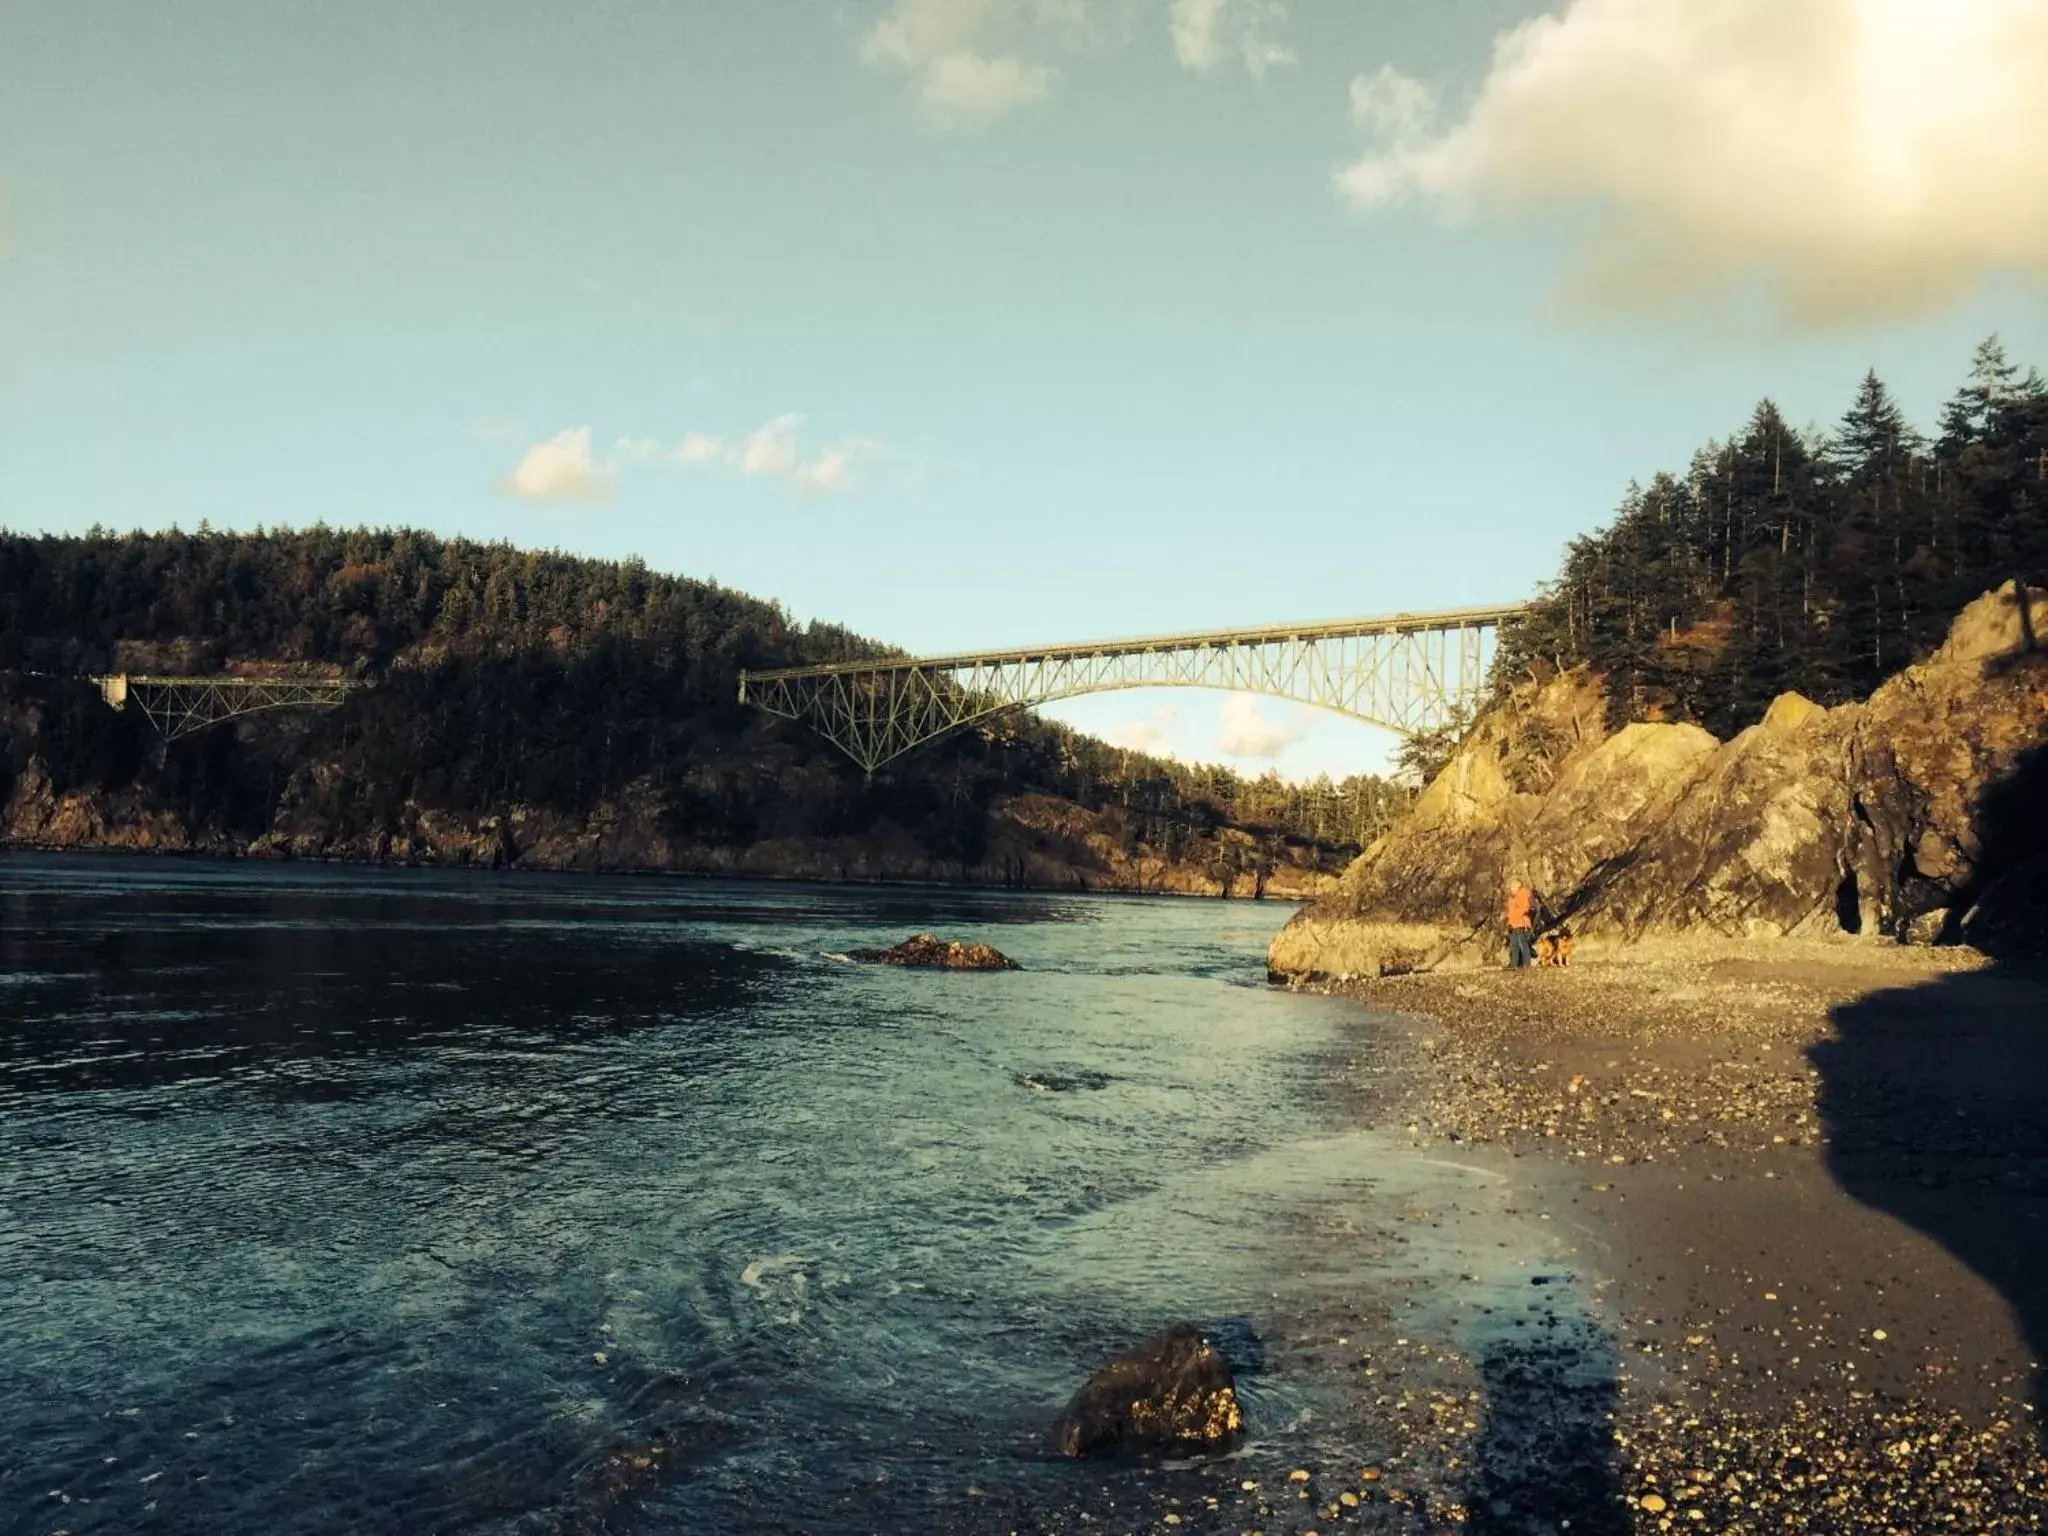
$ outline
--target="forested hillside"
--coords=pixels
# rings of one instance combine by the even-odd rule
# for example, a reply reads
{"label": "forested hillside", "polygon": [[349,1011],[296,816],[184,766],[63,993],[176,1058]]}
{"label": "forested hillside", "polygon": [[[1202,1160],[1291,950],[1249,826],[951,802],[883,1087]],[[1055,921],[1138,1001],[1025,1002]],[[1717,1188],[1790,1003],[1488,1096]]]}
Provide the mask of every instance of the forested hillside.
{"label": "forested hillside", "polygon": [[[646,808],[661,836],[697,858],[774,839],[797,842],[865,836],[884,823],[909,837],[936,868],[985,865],[994,807],[1022,795],[1071,803],[1130,855],[1260,877],[1290,843],[1298,862],[1364,842],[1406,803],[1404,793],[1371,776],[1300,786],[1126,752],[1030,716],[1009,717],[928,745],[870,781],[799,727],[736,704],[737,671],[882,653],[886,648],[831,625],[795,625],[778,606],[710,584],[654,573],[638,562],[602,562],[397,531],[91,533],[81,538],[0,535],[0,665],[9,711],[0,749],[0,803],[33,762],[45,793],[122,792],[131,811],[163,814],[218,843],[290,835],[294,848],[384,848],[427,815],[475,824],[521,810],[586,824],[628,799]],[[332,714],[274,715],[162,745],[134,713],[112,713],[79,677],[106,670],[200,673],[278,669],[362,675],[377,683]]]}
{"label": "forested hillside", "polygon": [[1868,374],[1838,426],[1817,436],[1795,431],[1768,399],[1732,439],[1705,443],[1683,472],[1663,472],[1629,490],[1612,525],[1570,544],[1559,576],[1526,615],[1504,629],[1497,680],[1504,686],[1533,667],[1587,664],[1606,676],[1615,719],[1693,720],[1723,738],[1754,722],[1777,693],[1792,689],[1828,705],[1866,696],[1879,682],[1936,647],[1959,608],[1980,593],[2018,576],[2040,583],[2048,574],[2048,383],[2033,369],[2021,375],[1994,338],[1983,343],[1931,436],[1914,429],[1875,373]]}

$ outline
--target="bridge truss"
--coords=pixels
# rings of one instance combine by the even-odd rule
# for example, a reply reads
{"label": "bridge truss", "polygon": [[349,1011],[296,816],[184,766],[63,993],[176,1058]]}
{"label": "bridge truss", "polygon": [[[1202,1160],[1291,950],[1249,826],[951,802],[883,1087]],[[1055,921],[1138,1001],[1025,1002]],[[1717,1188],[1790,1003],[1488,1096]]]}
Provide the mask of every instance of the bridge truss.
{"label": "bridge truss", "polygon": [[133,702],[167,740],[228,720],[261,711],[302,707],[329,708],[337,706],[364,684],[358,680],[205,676],[174,677],[118,674],[93,678],[108,705],[118,710]]}
{"label": "bridge truss", "polygon": [[811,726],[869,772],[924,743],[1002,712],[1087,694],[1132,688],[1199,687],[1262,694],[1329,709],[1407,735],[1444,725],[1483,688],[1499,623],[1521,609],[1511,604],[1308,624],[1151,637],[1085,644],[916,658],[887,658],[740,674],[739,700]]}

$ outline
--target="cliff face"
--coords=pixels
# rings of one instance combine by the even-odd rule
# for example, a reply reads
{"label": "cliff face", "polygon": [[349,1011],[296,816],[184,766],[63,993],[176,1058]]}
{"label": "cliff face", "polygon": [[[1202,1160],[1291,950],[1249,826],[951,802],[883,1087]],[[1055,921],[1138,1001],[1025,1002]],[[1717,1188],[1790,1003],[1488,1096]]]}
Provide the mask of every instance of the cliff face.
{"label": "cliff face", "polygon": [[[1598,945],[1662,934],[1708,933],[1735,936],[1865,934],[1919,941],[1957,937],[2021,944],[2042,935],[2048,849],[2048,656],[2024,654],[2015,591],[2009,585],[1970,604],[1933,657],[1893,677],[1862,703],[1826,710],[1792,693],[1779,697],[1761,721],[1724,744],[1694,725],[1636,724],[1605,733],[1598,681],[1580,672],[1517,688],[1476,730],[1403,820],[1356,861],[1334,892],[1297,914],[1271,947],[1270,965],[1280,975],[1369,974],[1442,965],[1497,963],[1502,953],[1500,910],[1507,885],[1527,880],[1553,922]],[[2035,590],[2036,625],[2048,604]]]}
{"label": "cliff face", "polygon": [[[859,831],[821,833],[798,805],[807,793],[802,766],[767,758],[752,761],[751,769],[783,784],[790,814],[767,814],[747,837],[697,835],[676,825],[671,806],[653,783],[639,780],[581,815],[516,802],[499,814],[465,815],[408,799],[369,826],[335,816],[331,807],[350,801],[344,768],[322,758],[296,763],[261,827],[235,829],[170,806],[143,787],[56,786],[40,758],[31,756],[0,807],[0,847],[115,850],[453,867],[682,872],[795,879],[927,881],[985,886],[1305,899],[1336,884],[1315,850],[1227,829],[1189,839],[1176,858],[1137,839],[1119,811],[1089,809],[1048,795],[1024,794],[997,800],[980,821],[974,857],[946,857],[885,815],[864,819]],[[289,721],[242,728],[291,731]],[[33,734],[34,721],[15,720],[17,728]]]}

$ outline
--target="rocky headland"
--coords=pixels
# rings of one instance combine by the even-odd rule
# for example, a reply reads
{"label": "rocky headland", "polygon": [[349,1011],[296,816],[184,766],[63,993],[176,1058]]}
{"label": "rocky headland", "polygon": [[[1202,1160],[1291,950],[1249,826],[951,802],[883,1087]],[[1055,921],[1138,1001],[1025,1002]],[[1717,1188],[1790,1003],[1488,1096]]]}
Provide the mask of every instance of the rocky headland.
{"label": "rocky headland", "polygon": [[[1889,679],[1864,702],[1825,709],[1796,694],[1781,694],[1761,720],[1725,743],[1692,723],[1639,722],[1608,730],[1608,703],[1599,678],[1584,669],[1524,679],[1483,719],[1405,818],[1364,852],[1332,892],[1296,914],[1270,948],[1273,974],[1298,981],[1495,964],[1503,954],[1502,896],[1514,881],[1534,887],[1545,928],[1570,927],[1583,955],[1661,937],[1855,937],[2002,946],[2039,944],[2048,907],[2048,655],[2027,649],[2011,584],[1968,605],[1935,655]],[[2033,611],[2048,616],[2048,595],[2033,589]]]}
{"label": "rocky headland", "polygon": [[[1297,913],[1269,951],[1276,981],[1358,999],[1374,1012],[1348,1083],[1360,1119],[1498,1180],[1557,1235],[1581,1297],[1544,1337],[1508,1337],[1474,1365],[1409,1383],[1454,1398],[1475,1370],[1495,1400],[1535,1392],[1539,1429],[1587,1398],[1586,1432],[1472,1440],[1426,1430],[1405,1447],[1411,1461],[1443,1468],[1480,1454],[1481,1477],[1447,1518],[1472,1530],[2038,1532],[2048,1497],[2041,1421],[2048,1350],[2048,1151],[2038,1107],[2048,1096],[2048,659],[2028,646],[2010,585],[1965,608],[1942,648],[1857,703],[1826,710],[1791,694],[1726,743],[1689,724],[1643,722],[1611,729],[1600,679],[1584,671],[1529,678],[1478,726],[1405,820],[1363,854],[1334,893]],[[1501,896],[1516,878],[1538,891],[1543,922],[1580,940],[1570,969],[1506,970]]]}

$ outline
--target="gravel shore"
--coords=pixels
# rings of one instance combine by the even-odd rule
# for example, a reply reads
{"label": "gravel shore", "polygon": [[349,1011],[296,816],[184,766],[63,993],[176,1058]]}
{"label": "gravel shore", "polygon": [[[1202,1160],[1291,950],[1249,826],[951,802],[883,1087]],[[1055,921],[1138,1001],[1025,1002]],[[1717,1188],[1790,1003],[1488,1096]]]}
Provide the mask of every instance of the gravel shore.
{"label": "gravel shore", "polygon": [[[1525,1394],[1523,1445],[1497,1437],[1498,1467],[1479,1457],[1473,1496],[1439,1515],[1450,1526],[1503,1531],[2040,1532],[2048,1522],[2048,1472],[2037,1417],[2041,1345],[2048,1323],[2048,983],[1966,952],[1783,942],[1647,948],[1562,970],[1455,972],[1348,981],[1330,988],[1412,1021],[1418,1062],[1391,1098],[1376,1084],[1364,1112],[1402,1115],[1413,1139],[1505,1174],[1533,1213],[1558,1225],[1581,1292],[1549,1339],[1477,1362],[1490,1387],[1517,1381]],[[1608,1432],[1564,1437],[1556,1419],[1587,1418],[1585,1393]]]}

